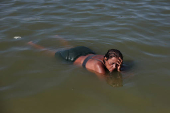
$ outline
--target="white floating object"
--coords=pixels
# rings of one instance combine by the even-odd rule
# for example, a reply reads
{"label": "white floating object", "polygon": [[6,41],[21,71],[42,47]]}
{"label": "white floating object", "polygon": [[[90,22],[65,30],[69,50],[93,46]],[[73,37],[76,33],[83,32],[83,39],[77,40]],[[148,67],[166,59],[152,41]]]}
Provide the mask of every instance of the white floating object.
{"label": "white floating object", "polygon": [[18,39],[22,37],[20,36],[15,36],[14,39]]}

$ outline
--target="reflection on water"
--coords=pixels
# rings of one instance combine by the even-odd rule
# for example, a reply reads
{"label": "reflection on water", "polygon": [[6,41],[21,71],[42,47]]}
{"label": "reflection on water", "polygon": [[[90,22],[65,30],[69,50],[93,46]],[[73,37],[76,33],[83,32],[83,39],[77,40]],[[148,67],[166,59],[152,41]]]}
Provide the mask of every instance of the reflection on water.
{"label": "reflection on water", "polygon": [[114,87],[122,87],[123,85],[122,74],[119,72],[115,72],[111,73],[107,75],[106,76],[105,78],[107,83],[111,86]]}

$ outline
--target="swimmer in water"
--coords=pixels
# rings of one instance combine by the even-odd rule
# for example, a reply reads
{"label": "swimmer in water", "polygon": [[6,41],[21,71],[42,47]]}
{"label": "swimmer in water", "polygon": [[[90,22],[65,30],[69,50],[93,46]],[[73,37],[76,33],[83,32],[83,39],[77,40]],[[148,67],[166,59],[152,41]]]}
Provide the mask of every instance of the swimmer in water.
{"label": "swimmer in water", "polygon": [[[51,56],[51,55],[57,57],[61,57],[65,60],[71,62],[76,65],[80,65],[85,68],[89,71],[94,72],[97,76],[105,75],[108,70],[111,74],[111,72],[116,71],[120,72],[122,70],[123,56],[122,54],[119,50],[115,49],[109,49],[105,55],[98,55],[90,49],[86,47],[82,46],[79,46],[71,48],[65,50],[57,51],[52,51],[45,48],[30,41],[28,44],[38,49],[40,49],[44,50],[47,54]],[[67,42],[65,40],[61,39],[66,45]]]}

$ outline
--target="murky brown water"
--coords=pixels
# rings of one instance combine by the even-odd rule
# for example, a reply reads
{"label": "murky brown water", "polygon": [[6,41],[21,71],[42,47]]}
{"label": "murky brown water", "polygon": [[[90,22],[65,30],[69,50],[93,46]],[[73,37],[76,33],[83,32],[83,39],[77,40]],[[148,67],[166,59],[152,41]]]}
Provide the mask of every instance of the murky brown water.
{"label": "murky brown water", "polygon": [[[158,0],[154,1],[150,0],[137,1],[131,0],[127,1],[109,0],[39,0],[35,1],[31,0],[1,0],[0,3],[0,75],[0,112],[3,113],[88,113],[139,113],[170,113],[169,105],[170,85],[170,73],[169,69],[170,55],[170,4],[169,0]],[[109,48],[117,48],[123,53],[125,62],[131,68],[126,72],[121,74],[115,73],[106,80],[100,80],[96,75],[85,70],[85,69],[64,63],[52,57],[45,56],[42,51],[37,50],[27,45],[28,40],[54,50],[64,48],[55,35],[59,35],[64,39],[68,41],[71,45],[76,46],[82,45],[90,48],[99,54],[104,54]],[[110,84],[114,85],[117,84],[123,87],[111,87]],[[21,36],[21,39],[14,39],[15,36]],[[116,77],[121,75],[123,79]]]}

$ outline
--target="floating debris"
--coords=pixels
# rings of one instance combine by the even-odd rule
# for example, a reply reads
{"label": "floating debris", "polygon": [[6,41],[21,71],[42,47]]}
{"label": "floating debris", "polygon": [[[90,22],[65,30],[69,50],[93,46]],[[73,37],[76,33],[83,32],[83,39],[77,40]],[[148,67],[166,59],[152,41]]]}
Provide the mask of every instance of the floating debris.
{"label": "floating debris", "polygon": [[20,36],[15,36],[14,39],[18,39],[22,37]]}

